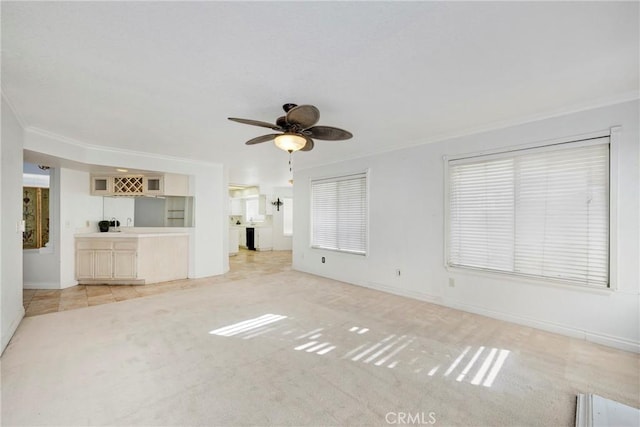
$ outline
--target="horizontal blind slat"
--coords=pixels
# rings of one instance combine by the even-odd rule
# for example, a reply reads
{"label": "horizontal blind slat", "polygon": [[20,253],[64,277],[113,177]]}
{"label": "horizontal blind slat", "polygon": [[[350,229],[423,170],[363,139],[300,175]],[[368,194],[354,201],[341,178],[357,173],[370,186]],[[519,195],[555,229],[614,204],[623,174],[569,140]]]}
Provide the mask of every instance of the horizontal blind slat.
{"label": "horizontal blind slat", "polygon": [[551,149],[518,150],[511,156],[502,155],[495,158],[479,158],[466,161],[449,161],[449,264],[501,271],[511,271],[522,274],[573,280],[582,283],[608,285],[609,207],[609,148],[608,138],[598,145],[567,144]]}

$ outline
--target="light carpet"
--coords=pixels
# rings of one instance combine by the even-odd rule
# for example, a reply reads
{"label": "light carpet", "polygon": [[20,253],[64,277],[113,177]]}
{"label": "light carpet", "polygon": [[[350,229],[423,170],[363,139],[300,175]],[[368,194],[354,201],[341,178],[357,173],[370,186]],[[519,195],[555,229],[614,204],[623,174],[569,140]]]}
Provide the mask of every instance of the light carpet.
{"label": "light carpet", "polygon": [[637,407],[639,392],[638,355],[492,319],[293,271],[76,310],[25,318],[2,358],[2,425],[208,425],[368,425],[419,424],[454,425],[572,425],[575,420],[575,395],[585,390]]}

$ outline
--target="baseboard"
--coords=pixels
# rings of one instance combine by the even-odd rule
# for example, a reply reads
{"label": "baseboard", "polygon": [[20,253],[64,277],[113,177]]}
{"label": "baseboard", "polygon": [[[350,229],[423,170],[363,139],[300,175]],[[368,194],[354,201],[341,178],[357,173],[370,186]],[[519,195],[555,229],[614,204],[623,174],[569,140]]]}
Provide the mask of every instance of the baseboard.
{"label": "baseboard", "polygon": [[587,331],[568,326],[517,315],[496,311],[463,303],[453,300],[430,295],[422,292],[400,289],[377,283],[370,282],[366,283],[353,283],[357,285],[397,295],[419,300],[444,306],[451,308],[517,324],[576,338],[618,349],[636,353],[640,353],[640,343],[615,336]]}
{"label": "baseboard", "polygon": [[365,287],[396,295],[402,296],[414,299],[432,303],[440,305],[444,305],[441,297],[436,297],[422,292],[403,289],[396,288],[391,286],[373,282],[369,282],[365,284],[356,284],[356,285]]}
{"label": "baseboard", "polygon": [[552,322],[542,321],[528,317],[511,314],[487,309],[450,300],[444,301],[443,305],[453,308],[489,317],[539,329],[575,338],[580,339],[618,349],[638,353],[640,353],[640,343],[622,338],[606,334],[591,332],[576,328]]}
{"label": "baseboard", "polygon": [[23,283],[23,289],[37,290],[40,289],[53,290],[57,290],[61,289],[60,284],[57,282],[38,282],[34,283]]}
{"label": "baseboard", "polygon": [[61,286],[59,282],[43,282],[27,283],[23,283],[23,289],[36,290],[57,290],[64,289],[78,285],[78,281],[74,281],[66,285]]}
{"label": "baseboard", "polygon": [[25,313],[24,307],[22,307],[18,315],[11,323],[9,327],[6,331],[2,331],[2,337],[1,344],[0,355],[3,353],[18,327],[20,323],[24,317]]}

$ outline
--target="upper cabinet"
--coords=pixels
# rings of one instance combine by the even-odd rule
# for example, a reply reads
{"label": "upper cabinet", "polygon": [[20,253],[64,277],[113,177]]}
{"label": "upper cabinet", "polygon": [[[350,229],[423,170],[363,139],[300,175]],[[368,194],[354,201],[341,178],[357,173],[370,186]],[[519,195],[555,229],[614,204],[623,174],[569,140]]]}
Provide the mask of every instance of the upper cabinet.
{"label": "upper cabinet", "polygon": [[144,189],[145,193],[150,194],[164,194],[164,180],[162,176],[151,176],[149,177],[144,177],[143,182]]}
{"label": "upper cabinet", "polygon": [[113,190],[112,185],[113,185],[113,181],[112,177],[96,176],[91,176],[91,194],[96,195],[106,195],[111,194]]}
{"label": "upper cabinet", "polygon": [[189,196],[189,177],[185,175],[171,174],[165,174],[161,175],[126,175],[104,176],[91,175],[91,195],[114,196],[142,196],[146,195],[155,196],[159,195],[166,196]]}

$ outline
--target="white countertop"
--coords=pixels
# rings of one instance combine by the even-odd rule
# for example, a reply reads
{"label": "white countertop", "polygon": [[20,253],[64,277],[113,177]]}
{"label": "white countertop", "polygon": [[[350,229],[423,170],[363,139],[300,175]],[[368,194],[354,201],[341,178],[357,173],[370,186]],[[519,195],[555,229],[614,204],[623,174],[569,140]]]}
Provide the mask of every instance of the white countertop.
{"label": "white countertop", "polygon": [[74,237],[79,238],[139,238],[156,237],[179,236],[189,236],[189,233],[179,232],[92,232],[90,233],[79,233],[74,235]]}

